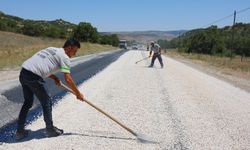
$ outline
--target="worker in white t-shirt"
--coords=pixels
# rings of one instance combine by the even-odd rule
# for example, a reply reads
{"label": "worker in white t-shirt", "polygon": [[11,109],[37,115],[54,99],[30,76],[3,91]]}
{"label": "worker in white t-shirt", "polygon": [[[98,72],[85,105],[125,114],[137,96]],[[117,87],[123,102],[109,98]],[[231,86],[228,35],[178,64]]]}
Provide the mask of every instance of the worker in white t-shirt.
{"label": "worker in white t-shirt", "polygon": [[61,81],[53,74],[59,71],[63,73],[65,80],[69,86],[76,94],[77,99],[84,101],[84,96],[78,89],[74,82],[70,73],[70,58],[74,56],[80,47],[80,43],[76,40],[72,38],[72,39],[67,40],[64,44],[63,48],[59,48],[51,47],[43,49],[35,54],[30,58],[23,63],[19,78],[23,89],[24,101],[23,105],[19,114],[17,126],[16,136],[16,140],[22,139],[28,135],[28,130],[25,129],[25,124],[27,115],[29,110],[33,105],[34,95],[36,96],[41,104],[43,112],[44,119],[46,126],[46,133],[45,133],[47,137],[54,137],[63,134],[63,130],[59,129],[53,125],[52,116],[52,102],[50,97],[45,87],[45,83],[44,78],[48,77],[54,80],[57,85],[60,85]]}
{"label": "worker in white t-shirt", "polygon": [[160,63],[162,69],[164,65],[163,64],[162,58],[161,55],[161,47],[156,43],[153,42],[155,41],[151,41],[151,44],[149,57],[151,57],[153,51],[153,55],[151,61],[151,65],[150,63],[149,67],[153,67],[154,66],[154,62],[157,57]]}

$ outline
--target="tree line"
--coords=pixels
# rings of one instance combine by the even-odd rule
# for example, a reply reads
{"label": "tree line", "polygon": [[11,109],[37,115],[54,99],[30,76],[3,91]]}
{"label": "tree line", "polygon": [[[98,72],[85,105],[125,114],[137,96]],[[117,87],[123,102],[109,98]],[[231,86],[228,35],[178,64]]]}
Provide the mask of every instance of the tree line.
{"label": "tree line", "polygon": [[22,34],[30,36],[40,37],[61,38],[65,39],[66,38],[73,37],[77,39],[82,42],[89,42],[93,43],[106,44],[114,46],[118,46],[119,40],[118,36],[115,34],[108,35],[102,34],[97,31],[97,28],[93,27],[90,23],[86,22],[81,22],[77,25],[67,22],[61,19],[56,20],[52,21],[42,21],[26,20],[18,17],[7,15],[1,12],[0,13],[0,30],[3,31],[13,32]]}
{"label": "tree line", "polygon": [[246,56],[250,57],[250,25],[248,22],[247,24],[241,23],[237,23],[233,26],[226,26],[222,28],[218,28],[217,26],[211,26],[207,28],[203,29],[197,29],[189,31],[181,35],[180,36],[169,41],[165,40],[158,40],[158,43],[164,48],[178,48],[179,51],[190,53],[195,53],[215,55],[226,56],[231,57],[237,55]]}

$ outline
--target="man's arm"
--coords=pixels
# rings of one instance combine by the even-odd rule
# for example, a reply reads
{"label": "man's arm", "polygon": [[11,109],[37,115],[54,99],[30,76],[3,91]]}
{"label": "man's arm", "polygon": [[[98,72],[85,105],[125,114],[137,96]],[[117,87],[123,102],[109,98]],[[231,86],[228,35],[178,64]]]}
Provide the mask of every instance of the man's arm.
{"label": "man's arm", "polygon": [[55,76],[55,75],[52,74],[48,77],[54,80],[56,84],[56,85],[60,86],[60,79]]}
{"label": "man's arm", "polygon": [[152,51],[153,50],[150,50],[149,57],[151,57]]}
{"label": "man's arm", "polygon": [[76,95],[77,99],[82,100],[84,100],[84,98],[83,94],[79,91],[72,78],[70,73],[64,73],[64,76],[65,80],[69,86],[74,92]]}

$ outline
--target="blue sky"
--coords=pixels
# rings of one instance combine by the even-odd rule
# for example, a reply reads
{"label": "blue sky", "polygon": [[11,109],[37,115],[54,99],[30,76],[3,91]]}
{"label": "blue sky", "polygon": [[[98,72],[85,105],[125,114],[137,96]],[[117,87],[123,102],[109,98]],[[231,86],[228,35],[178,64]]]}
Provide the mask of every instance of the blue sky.
{"label": "blue sky", "polygon": [[[192,29],[204,27],[209,24],[217,20],[230,15],[233,14],[234,10],[239,11],[247,8],[247,10],[238,14],[237,13],[236,22],[250,23],[250,0],[0,0],[0,11],[1,11],[7,14],[17,16],[25,19],[42,20],[51,20],[60,19],[76,24],[80,22],[89,22],[101,32],[110,31],[135,31],[158,30],[165,31],[185,29],[189,30]],[[233,21],[233,17],[230,17],[214,24],[220,27],[227,25],[232,25]]]}

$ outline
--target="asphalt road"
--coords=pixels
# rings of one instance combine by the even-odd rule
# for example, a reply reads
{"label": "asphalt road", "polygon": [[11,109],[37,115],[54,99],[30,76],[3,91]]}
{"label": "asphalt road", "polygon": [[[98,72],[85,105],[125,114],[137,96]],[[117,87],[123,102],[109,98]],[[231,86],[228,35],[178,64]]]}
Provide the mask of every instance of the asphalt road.
{"label": "asphalt road", "polygon": [[[74,65],[71,69],[72,74],[73,78],[77,85],[83,82],[100,71],[106,67],[112,62],[119,58],[126,50],[117,50],[119,51],[107,52],[101,53],[83,57],[78,58],[74,58],[72,64]],[[23,103],[23,98],[21,86],[17,79],[16,83],[12,83],[13,88],[11,87],[0,94],[0,108],[1,112],[0,117],[0,140],[6,137],[2,134],[7,131],[10,132],[14,127],[20,110]],[[56,86],[54,82],[50,79],[45,79],[47,87],[50,94],[53,98],[53,102],[56,103],[62,97],[67,93]],[[28,122],[30,122],[36,118],[41,114],[41,108],[38,100],[34,100],[34,104],[28,117]],[[58,72],[57,76],[63,81],[64,81],[62,74]]]}
{"label": "asphalt road", "polygon": [[79,85],[79,88],[84,94],[87,99],[110,114],[137,133],[142,134],[150,141],[145,143],[137,141],[135,136],[134,136],[87,104],[76,99],[74,95],[68,94],[59,101],[53,108],[53,117],[55,125],[65,131],[64,135],[53,138],[45,138],[44,133],[44,124],[43,117],[40,117],[31,124],[26,127],[32,131],[28,137],[22,141],[18,142],[14,141],[13,138],[7,138],[0,147],[0,149],[82,149],[90,150],[103,149],[131,149],[139,150],[151,149],[203,150],[212,149],[219,150],[224,149],[229,150],[250,149],[250,93],[242,90],[226,82],[220,80],[190,67],[173,59],[163,56],[163,61],[165,66],[162,70],[157,59],[154,68],[147,68],[151,60],[147,59],[137,64],[135,62],[149,55],[146,51],[128,51],[99,73]]}

